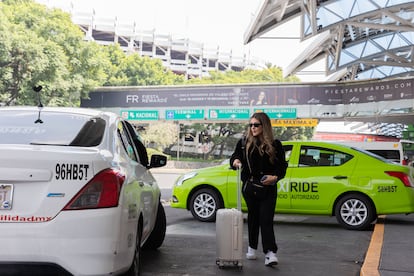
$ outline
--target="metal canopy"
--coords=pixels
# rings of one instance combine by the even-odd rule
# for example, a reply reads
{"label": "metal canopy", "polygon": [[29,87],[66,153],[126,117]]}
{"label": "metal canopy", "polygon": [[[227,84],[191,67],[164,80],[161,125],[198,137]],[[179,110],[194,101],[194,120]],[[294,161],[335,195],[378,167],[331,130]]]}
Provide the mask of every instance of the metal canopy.
{"label": "metal canopy", "polygon": [[279,0],[265,0],[255,18],[250,25],[243,40],[248,43],[276,27],[296,17],[301,16],[301,41],[316,36],[315,41],[289,65],[285,73],[286,76],[297,72],[322,59],[326,60],[325,73],[330,76],[330,81],[337,81],[361,79],[379,79],[393,77],[414,76],[414,63],[412,58],[414,54],[414,1],[399,0]]}

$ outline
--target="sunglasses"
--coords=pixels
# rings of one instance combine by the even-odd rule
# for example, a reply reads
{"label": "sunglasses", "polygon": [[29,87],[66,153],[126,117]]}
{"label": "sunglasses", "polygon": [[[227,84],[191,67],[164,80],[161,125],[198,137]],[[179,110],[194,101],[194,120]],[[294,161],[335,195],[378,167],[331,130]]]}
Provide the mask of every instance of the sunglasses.
{"label": "sunglasses", "polygon": [[250,122],[249,127],[253,127],[257,128],[263,124],[260,123],[251,123]]}

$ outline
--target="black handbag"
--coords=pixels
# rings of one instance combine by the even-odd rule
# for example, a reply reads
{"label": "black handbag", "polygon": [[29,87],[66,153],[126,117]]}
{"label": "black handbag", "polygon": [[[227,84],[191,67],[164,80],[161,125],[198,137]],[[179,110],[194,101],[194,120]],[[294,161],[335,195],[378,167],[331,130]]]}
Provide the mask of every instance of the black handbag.
{"label": "black handbag", "polygon": [[253,197],[260,200],[264,199],[268,193],[268,187],[264,186],[259,180],[252,177],[251,178],[247,180],[244,186],[244,188],[243,190],[246,196]]}

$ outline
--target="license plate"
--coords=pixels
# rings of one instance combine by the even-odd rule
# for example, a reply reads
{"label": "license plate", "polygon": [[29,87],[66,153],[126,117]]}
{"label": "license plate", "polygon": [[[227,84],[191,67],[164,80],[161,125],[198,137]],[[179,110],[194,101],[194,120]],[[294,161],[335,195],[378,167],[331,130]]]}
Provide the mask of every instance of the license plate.
{"label": "license plate", "polygon": [[11,184],[0,184],[0,210],[10,210],[12,207],[13,189],[13,185]]}

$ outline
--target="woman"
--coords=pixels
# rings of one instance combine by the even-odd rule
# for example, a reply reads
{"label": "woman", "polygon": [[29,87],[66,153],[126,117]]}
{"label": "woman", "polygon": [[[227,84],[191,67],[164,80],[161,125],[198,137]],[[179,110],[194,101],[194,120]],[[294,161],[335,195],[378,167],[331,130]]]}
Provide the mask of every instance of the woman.
{"label": "woman", "polygon": [[285,154],[280,141],[274,139],[270,120],[266,113],[254,113],[249,120],[249,129],[247,135],[237,143],[235,150],[230,159],[230,165],[234,168],[242,168],[241,177],[243,184],[243,196],[246,202],[248,210],[248,231],[249,245],[246,258],[253,260],[257,258],[256,253],[258,245],[259,231],[261,231],[263,253],[265,253],[265,265],[270,266],[277,265],[278,261],[276,254],[278,248],[276,243],[273,225],[273,221],[277,195],[277,188],[276,183],[285,176],[287,165],[285,158]]}
{"label": "woman", "polygon": [[258,96],[257,100],[252,99],[250,102],[250,106],[257,105],[265,105],[269,104],[267,102],[266,95],[264,91],[261,91]]}

